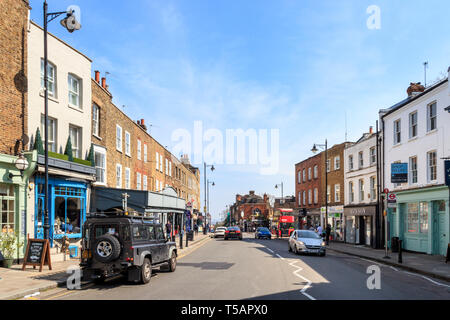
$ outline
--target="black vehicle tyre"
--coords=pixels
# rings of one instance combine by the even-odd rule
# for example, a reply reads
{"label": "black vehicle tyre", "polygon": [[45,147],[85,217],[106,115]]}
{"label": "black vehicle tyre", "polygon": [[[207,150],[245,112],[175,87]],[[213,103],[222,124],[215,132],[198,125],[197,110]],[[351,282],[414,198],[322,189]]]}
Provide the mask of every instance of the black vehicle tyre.
{"label": "black vehicle tyre", "polygon": [[288,246],[288,251],[291,252],[292,252],[292,249],[290,243]]}
{"label": "black vehicle tyre", "polygon": [[172,252],[171,257],[168,263],[168,271],[170,272],[174,272],[176,269],[177,261],[175,252]]}
{"label": "black vehicle tyre", "polygon": [[101,262],[105,263],[110,262],[116,260],[120,256],[121,248],[120,242],[117,238],[112,235],[108,234],[101,236],[95,241],[93,253],[95,259]]}
{"label": "black vehicle tyre", "polygon": [[106,277],[102,276],[94,279],[94,283],[98,285],[104,284],[105,280],[105,278]]}
{"label": "black vehicle tyre", "polygon": [[325,257],[326,256],[326,252],[322,252],[324,253],[320,254],[320,256]]}
{"label": "black vehicle tyre", "polygon": [[152,268],[150,260],[147,258],[145,258],[143,263],[141,267],[141,283],[146,284],[150,282],[152,274]]}

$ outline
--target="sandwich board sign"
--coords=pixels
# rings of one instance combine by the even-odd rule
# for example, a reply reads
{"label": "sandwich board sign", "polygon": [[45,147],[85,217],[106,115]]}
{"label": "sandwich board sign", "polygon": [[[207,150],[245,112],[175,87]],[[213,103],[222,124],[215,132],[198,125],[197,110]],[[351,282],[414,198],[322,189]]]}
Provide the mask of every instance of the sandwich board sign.
{"label": "sandwich board sign", "polygon": [[28,239],[28,241],[24,259],[23,262],[22,270],[25,270],[26,266],[29,265],[33,266],[34,270],[38,265],[40,267],[39,272],[42,272],[43,265],[47,265],[49,268],[49,270],[52,270],[50,255],[50,247],[49,242],[46,238],[45,240],[39,239]]}

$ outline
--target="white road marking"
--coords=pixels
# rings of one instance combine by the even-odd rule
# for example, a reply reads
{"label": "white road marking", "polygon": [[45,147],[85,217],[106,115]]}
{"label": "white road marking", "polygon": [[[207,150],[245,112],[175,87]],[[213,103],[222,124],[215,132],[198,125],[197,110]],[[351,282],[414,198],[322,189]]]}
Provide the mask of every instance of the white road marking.
{"label": "white road marking", "polygon": [[389,267],[394,270],[398,272],[403,272],[412,275],[416,276],[421,277],[437,285],[442,286],[449,288],[450,288],[450,286],[445,284],[440,283],[429,278],[425,276],[419,274],[408,272],[409,271],[400,270],[392,266],[387,265],[370,260],[362,258],[359,259],[375,264],[380,265],[387,267]]}
{"label": "white road marking", "polygon": [[25,300],[26,299],[39,295],[40,295],[40,292],[35,292],[35,293],[24,296]]}
{"label": "white road marking", "polygon": [[266,250],[267,248],[270,252],[274,253],[274,251],[269,248],[266,247]]}
{"label": "white road marking", "polygon": [[293,274],[307,282],[307,283],[300,291],[302,294],[311,300],[316,300],[315,298],[308,294],[306,292],[307,289],[310,288],[312,282],[310,280],[299,274],[299,272],[303,270],[303,268],[295,264],[300,261],[296,260],[293,260],[289,265],[290,265],[297,268],[298,269],[294,271]]}
{"label": "white road marking", "polygon": [[[298,268],[292,273],[296,276],[302,279],[308,283],[300,290],[301,295],[302,294],[311,300],[317,300],[306,292],[307,289],[310,288],[310,287],[312,283],[310,280],[299,274],[299,272],[303,270],[303,268],[295,264],[300,261],[297,260],[293,260],[289,265]],[[277,253],[275,255],[281,259],[283,260],[287,260]],[[274,251],[267,247],[266,247],[269,251],[274,252]]]}
{"label": "white road marking", "polygon": [[405,271],[404,272],[408,274],[413,275],[424,278],[425,279],[437,285],[446,287],[450,288],[450,286],[445,284],[440,283],[429,278],[425,276],[409,272]]}

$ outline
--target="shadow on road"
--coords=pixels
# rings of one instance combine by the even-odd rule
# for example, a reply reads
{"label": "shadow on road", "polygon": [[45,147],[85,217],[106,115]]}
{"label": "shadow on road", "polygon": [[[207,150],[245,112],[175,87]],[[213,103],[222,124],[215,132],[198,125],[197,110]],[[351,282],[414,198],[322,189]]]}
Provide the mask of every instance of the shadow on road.
{"label": "shadow on road", "polygon": [[234,265],[234,263],[218,262],[211,262],[191,263],[186,263],[180,262],[179,261],[178,266],[185,266],[199,268],[203,270],[226,270],[230,268]]}

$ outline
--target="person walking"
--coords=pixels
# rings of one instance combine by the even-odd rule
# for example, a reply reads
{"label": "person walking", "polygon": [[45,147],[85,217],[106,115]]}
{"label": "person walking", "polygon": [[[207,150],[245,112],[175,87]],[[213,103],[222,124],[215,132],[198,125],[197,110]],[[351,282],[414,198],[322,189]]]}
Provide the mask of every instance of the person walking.
{"label": "person walking", "polygon": [[198,225],[196,224],[195,223],[194,228],[195,234],[198,235]]}
{"label": "person walking", "polygon": [[326,228],[326,242],[327,246],[329,244],[329,240],[331,232],[331,226],[329,223]]}
{"label": "person walking", "polygon": [[171,236],[172,226],[170,222],[171,221],[168,221],[165,226],[166,228],[166,232],[168,240],[169,239],[171,239]]}
{"label": "person walking", "polygon": [[317,228],[317,232],[319,236],[322,236],[323,230],[322,226],[320,224]]}

